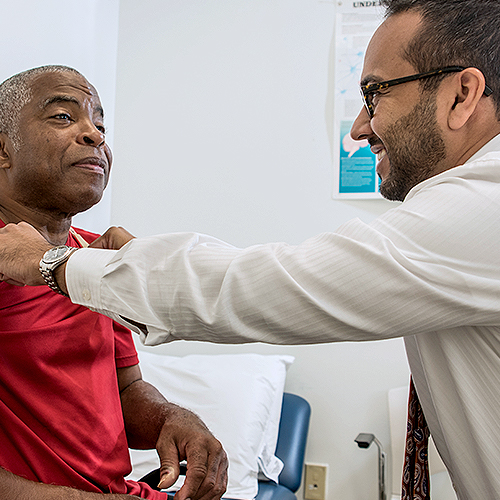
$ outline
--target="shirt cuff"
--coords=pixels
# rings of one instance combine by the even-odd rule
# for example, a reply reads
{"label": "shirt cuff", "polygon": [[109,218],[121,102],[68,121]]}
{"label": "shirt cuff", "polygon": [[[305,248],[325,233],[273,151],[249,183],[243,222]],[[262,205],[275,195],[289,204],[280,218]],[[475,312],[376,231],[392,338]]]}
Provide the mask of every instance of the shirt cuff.
{"label": "shirt cuff", "polygon": [[67,288],[72,302],[94,309],[102,309],[101,294],[101,281],[105,272],[105,268],[113,258],[117,252],[116,250],[82,248],[72,254],[66,266],[65,275]]}

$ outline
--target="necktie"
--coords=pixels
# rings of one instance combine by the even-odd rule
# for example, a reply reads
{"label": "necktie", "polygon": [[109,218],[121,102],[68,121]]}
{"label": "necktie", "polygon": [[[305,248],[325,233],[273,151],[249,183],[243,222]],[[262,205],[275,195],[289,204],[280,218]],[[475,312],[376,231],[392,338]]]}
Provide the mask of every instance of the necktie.
{"label": "necktie", "polygon": [[428,454],[428,447],[429,431],[412,378],[410,380],[410,389],[408,405],[408,414],[405,457],[403,472],[402,491],[402,500],[430,500],[429,487]]}

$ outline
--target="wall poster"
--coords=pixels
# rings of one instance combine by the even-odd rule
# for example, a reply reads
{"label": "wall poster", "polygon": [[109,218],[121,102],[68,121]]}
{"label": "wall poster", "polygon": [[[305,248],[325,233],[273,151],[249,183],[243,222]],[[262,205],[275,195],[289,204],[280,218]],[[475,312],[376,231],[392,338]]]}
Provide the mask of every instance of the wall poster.
{"label": "wall poster", "polygon": [[335,32],[335,62],[334,93],[335,97],[334,112],[334,175],[333,198],[370,199],[381,198],[378,188],[379,180],[375,170],[376,159],[369,146],[368,141],[355,141],[350,136],[350,129],[362,106],[359,88],[359,83],[365,50],[372,35],[382,20],[383,12],[378,1],[338,1],[337,6]]}

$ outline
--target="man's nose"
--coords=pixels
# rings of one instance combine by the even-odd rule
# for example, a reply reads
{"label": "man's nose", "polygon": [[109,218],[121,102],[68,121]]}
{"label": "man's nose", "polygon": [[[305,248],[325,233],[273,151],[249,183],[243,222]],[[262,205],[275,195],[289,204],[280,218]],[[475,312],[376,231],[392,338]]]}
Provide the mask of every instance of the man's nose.
{"label": "man's nose", "polygon": [[363,106],[360,111],[351,128],[350,134],[353,140],[359,140],[368,139],[372,135],[374,135],[373,131],[371,128],[371,121],[367,112],[364,106]]}
{"label": "man's nose", "polygon": [[102,146],[105,142],[105,134],[100,130],[92,123],[88,123],[80,132],[78,137],[78,141],[82,144],[88,145],[92,145],[96,147]]}

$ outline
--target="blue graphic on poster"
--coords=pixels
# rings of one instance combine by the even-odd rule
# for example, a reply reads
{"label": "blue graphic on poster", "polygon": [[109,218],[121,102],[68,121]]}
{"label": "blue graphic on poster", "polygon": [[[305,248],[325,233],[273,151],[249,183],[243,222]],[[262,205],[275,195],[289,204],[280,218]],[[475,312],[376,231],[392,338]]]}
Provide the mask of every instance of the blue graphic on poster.
{"label": "blue graphic on poster", "polygon": [[352,125],[352,121],[342,121],[340,129],[340,161],[339,194],[356,193],[374,193],[378,191],[378,181],[376,171],[376,157],[371,151],[367,140],[357,141],[352,139],[349,132]]}
{"label": "blue graphic on poster", "polygon": [[334,177],[332,198],[357,199],[381,199],[378,177],[376,173],[376,157],[371,152],[367,141],[354,141],[349,134],[350,127],[360,112],[363,113],[363,105],[359,91],[359,83],[361,76],[365,51],[372,35],[383,19],[383,12],[379,1],[367,2],[352,2],[338,1],[335,26],[334,95],[334,135],[332,140]]}

